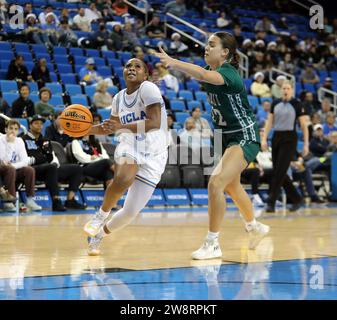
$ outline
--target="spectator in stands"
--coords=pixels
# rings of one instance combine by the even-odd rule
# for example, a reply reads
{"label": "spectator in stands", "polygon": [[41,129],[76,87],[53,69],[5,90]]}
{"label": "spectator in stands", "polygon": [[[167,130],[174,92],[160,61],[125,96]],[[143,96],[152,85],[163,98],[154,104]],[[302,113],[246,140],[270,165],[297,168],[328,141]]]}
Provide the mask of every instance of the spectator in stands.
{"label": "spectator in stands", "polygon": [[33,68],[32,73],[31,75],[35,82],[37,82],[39,88],[40,88],[44,87],[45,83],[47,83],[51,82],[50,73],[50,72],[47,66],[47,62],[45,58],[41,58],[38,62]]}
{"label": "spectator in stands", "polygon": [[303,94],[304,98],[302,99],[301,99],[306,112],[310,117],[318,108],[315,101],[313,93],[308,91],[303,91],[300,96],[300,98]]}
{"label": "spectator in stands", "polygon": [[177,131],[173,126],[174,122],[174,118],[172,114],[168,114],[167,117],[167,122],[169,134],[169,140],[168,145],[171,146],[175,146],[179,144],[180,144],[180,138],[177,133]]}
{"label": "spectator in stands", "polygon": [[70,27],[73,25],[73,20],[69,13],[69,10],[67,8],[63,8],[61,11],[59,18],[60,23],[61,25],[62,21],[66,21]]}
{"label": "spectator in stands", "polygon": [[52,93],[50,89],[45,87],[42,87],[39,92],[39,95],[40,101],[39,101],[35,103],[35,114],[37,114],[41,115],[46,118],[53,118],[54,114],[55,114],[54,107],[50,104],[48,103],[51,98]]}
{"label": "spectator in stands", "polygon": [[268,16],[264,16],[263,18],[256,23],[255,28],[254,26],[255,31],[264,31],[264,32],[276,34],[277,32],[276,28],[275,27],[272,23]]}
{"label": "spectator in stands", "polygon": [[259,39],[255,41],[255,48],[254,46],[255,52],[260,52],[265,53],[266,49],[265,47],[265,43],[264,40]]}
{"label": "spectator in stands", "polygon": [[32,117],[35,113],[33,100],[29,99],[30,91],[29,86],[26,84],[22,84],[20,88],[20,94],[19,98],[14,101],[12,105],[11,113],[12,117],[17,118],[23,118]]}
{"label": "spectator in stands", "polygon": [[256,52],[249,66],[250,72],[251,75],[256,73],[259,72],[264,72],[266,68],[265,57],[263,52]]}
{"label": "spectator in stands", "polygon": [[201,116],[201,111],[199,107],[196,107],[192,109],[190,118],[193,118],[195,125],[195,129],[200,133],[202,138],[209,138],[214,135],[213,134],[210,126],[208,120],[202,117]]}
{"label": "spectator in stands", "polygon": [[266,53],[271,55],[272,60],[274,65],[277,66],[279,64],[280,56],[280,55],[277,49],[277,43],[274,41],[268,42],[267,49]]}
{"label": "spectator in stands", "polygon": [[165,37],[164,28],[160,20],[160,18],[158,15],[154,15],[152,19],[146,28],[146,33],[148,37],[153,38],[157,38],[164,39]]}
{"label": "spectator in stands", "polygon": [[316,124],[314,127],[313,137],[310,141],[309,148],[310,152],[316,157],[323,157],[326,152],[327,152],[329,144],[329,142],[328,138],[324,137],[323,126],[320,124]]}
{"label": "spectator in stands", "polygon": [[168,89],[174,90],[177,93],[179,90],[179,82],[177,78],[171,74],[167,67],[165,66],[160,62],[159,62],[155,64],[155,66],[158,70],[160,74],[160,79],[164,81],[167,88]]}
{"label": "spectator in stands", "polygon": [[276,83],[273,84],[271,88],[272,97],[278,99],[282,97],[282,93],[281,90],[283,82],[286,80],[286,77],[282,75],[279,75],[276,79]]}
{"label": "spectator in stands", "polygon": [[24,63],[24,59],[21,55],[17,55],[11,62],[9,65],[6,78],[8,80],[14,80],[18,82],[22,82],[31,81],[33,80],[31,75],[29,73],[27,68]]}
{"label": "spectator in stands", "polygon": [[323,125],[323,130],[324,136],[328,137],[332,131],[337,131],[337,127],[335,123],[336,122],[336,118],[335,113],[331,112],[328,112],[326,116],[326,119],[324,124]]}
{"label": "spectator in stands", "polygon": [[[253,58],[255,54],[254,51],[254,45],[251,39],[247,38],[249,39],[245,39],[242,43],[242,52],[250,58]],[[250,62],[252,62],[251,60]],[[254,73],[253,71],[252,73]],[[262,60],[263,62],[263,59]]]}
{"label": "spectator in stands", "polygon": [[314,69],[312,64],[307,64],[304,70],[302,70],[300,78],[303,83],[317,84],[320,80],[318,75]]}
{"label": "spectator in stands", "polygon": [[26,40],[33,43],[40,44],[44,44],[48,46],[50,45],[48,37],[43,31],[37,24],[36,14],[28,14],[26,18],[26,27],[23,31],[23,33],[26,37]]}
{"label": "spectator in stands", "polygon": [[60,25],[58,29],[58,33],[59,37],[58,38],[58,42],[61,46],[68,47],[77,46],[78,42],[78,37],[75,33],[71,28],[68,22],[68,20],[64,19],[62,19]]}
{"label": "spectator in stands", "polygon": [[178,55],[185,56],[189,55],[189,49],[187,45],[181,41],[181,35],[178,33],[176,32],[171,35],[170,52],[173,54]]}
{"label": "spectator in stands", "polygon": [[60,124],[59,118],[61,114],[61,110],[56,116],[55,114],[55,119],[46,129],[45,134],[45,138],[46,140],[55,141],[59,143],[64,147],[66,147],[66,145],[72,141],[72,138],[64,133],[62,128]]}
{"label": "spectator in stands", "polygon": [[112,46],[114,49],[114,50],[118,51],[122,50],[123,46],[123,33],[121,24],[118,22],[113,25],[112,31],[110,34],[110,38],[112,41]]}
{"label": "spectator in stands", "polygon": [[115,15],[119,16],[123,16],[124,14],[128,13],[128,5],[122,0],[117,0],[112,4],[112,8],[113,10]]}
{"label": "spectator in stands", "polygon": [[[44,181],[52,199],[52,211],[65,211],[66,207],[70,209],[84,209],[84,206],[79,203],[75,200],[75,195],[78,190],[82,180],[82,168],[75,164],[60,164],[53,150],[51,142],[43,137],[42,130],[45,120],[46,119],[39,115],[35,115],[30,121],[30,131],[21,137],[24,141],[30,163],[35,170],[37,180]],[[58,183],[61,181],[65,181],[69,182],[69,186],[68,190],[67,199],[64,207],[59,196],[59,188]]]}
{"label": "spectator in stands", "polygon": [[83,8],[79,8],[78,10],[78,14],[74,16],[73,22],[75,27],[80,30],[86,32],[91,32],[92,30],[91,23],[89,19],[85,16],[85,9]]}
{"label": "spectator in stands", "polygon": [[86,136],[82,138],[73,140],[71,146],[71,150],[73,155],[77,162],[83,166],[83,172],[84,176],[88,176],[97,180],[103,181],[104,189],[110,183],[113,177],[113,171],[112,162],[102,144],[92,134],[91,136]]}
{"label": "spectator in stands", "polygon": [[[334,91],[333,84],[333,79],[330,77],[326,77],[324,82],[321,86],[321,88],[324,88],[331,91]],[[332,101],[333,97],[333,94],[331,93],[322,91],[322,97],[325,98],[330,98]]]}
{"label": "spectator in stands", "polygon": [[[6,115],[10,115],[11,109],[7,102],[1,97],[0,98],[0,113],[2,113]],[[0,118],[1,119],[2,119],[4,118]]]}
{"label": "spectator in stands", "polygon": [[140,39],[148,36],[147,33],[146,26],[145,28],[144,21],[140,18],[136,18],[135,26],[136,32],[137,37]]}
{"label": "spectator in stands", "polygon": [[254,81],[252,84],[250,89],[253,95],[259,97],[271,97],[271,91],[269,87],[265,82],[264,84],[264,74],[261,72],[257,72],[254,76]]}
{"label": "spectator in stands", "polygon": [[226,16],[226,12],[224,11],[220,11],[219,17],[217,18],[216,23],[217,27],[221,29],[224,28],[229,28],[231,23],[231,20],[227,19]]}
{"label": "spectator in stands", "polygon": [[336,131],[332,131],[329,137],[329,139],[330,143],[328,147],[328,152],[337,152],[337,133]]}
{"label": "spectator in stands", "polygon": [[179,135],[180,141],[180,145],[189,147],[193,149],[200,149],[201,145],[201,135],[199,131],[196,128],[195,120],[191,117],[185,120],[184,129]]}
{"label": "spectator in stands", "polygon": [[106,22],[113,21],[114,19],[114,14],[112,8],[107,5],[105,5],[102,10],[102,19]]}
{"label": "spectator in stands", "polygon": [[329,98],[324,98],[321,103],[321,108],[318,112],[318,116],[319,114],[322,123],[326,122],[326,119],[328,114],[331,110],[331,103]]}
{"label": "spectator in stands", "polygon": [[241,47],[243,43],[244,39],[244,38],[241,34],[242,30],[240,25],[239,24],[235,24],[233,30],[233,34],[235,38],[237,43],[238,43],[238,47]]}
{"label": "spectator in stands", "polygon": [[165,9],[164,7],[165,12],[167,12],[179,17],[184,16],[186,13],[187,12],[185,2],[184,4],[184,0],[174,0],[165,4]]}
{"label": "spectator in stands", "polygon": [[112,104],[112,96],[107,92],[108,84],[106,81],[102,80],[101,80],[97,83],[96,90],[96,91],[93,98],[93,104],[94,104],[96,108],[111,108]]}
{"label": "spectator in stands", "polygon": [[270,101],[266,100],[264,100],[262,104],[262,109],[260,106],[258,109],[256,116],[259,126],[259,127],[263,127],[267,118],[271,108],[271,104]]}
{"label": "spectator in stands", "polygon": [[91,23],[94,21],[96,21],[102,18],[102,14],[101,13],[97,8],[95,3],[93,2],[91,2],[89,6],[89,8],[85,8],[85,15]]}
{"label": "spectator in stands", "polygon": [[33,14],[33,7],[32,3],[27,2],[24,6],[24,16],[26,19],[29,14]]}
{"label": "spectator in stands", "polygon": [[293,59],[292,54],[288,52],[289,53],[285,53],[284,58],[280,63],[279,62],[278,68],[283,71],[294,75],[296,71],[296,67],[293,61]]}
{"label": "spectator in stands", "polygon": [[156,68],[154,68],[151,75],[151,81],[157,85],[161,92],[162,96],[165,96],[166,92],[168,88],[167,89],[166,84],[160,77],[160,73],[158,69]]}
{"label": "spectator in stands", "polygon": [[[38,211],[42,210],[42,207],[37,204],[33,199],[35,192],[35,171],[29,164],[29,160],[23,140],[17,137],[20,127],[20,123],[14,119],[7,122],[5,135],[0,136],[0,150],[6,151],[0,153],[0,175],[4,174],[5,178],[4,180],[6,188],[8,189],[10,195],[15,199],[16,193],[16,183],[24,182],[26,194],[27,194],[26,206],[31,210]],[[15,210],[15,205],[11,202],[9,202],[6,209]]]}
{"label": "spectator in stands", "polygon": [[96,48],[100,48],[104,46],[107,50],[107,48],[112,48],[113,41],[112,40],[108,32],[105,24],[104,23],[100,23],[97,31],[91,34],[90,39],[91,42],[93,47]]}
{"label": "spectator in stands", "polygon": [[47,16],[48,14],[52,14],[54,18],[55,24],[58,25],[60,23],[58,18],[54,12],[53,11],[53,7],[51,5],[47,5],[44,10],[44,11],[39,14],[39,21],[42,26],[46,24],[47,22]]}
{"label": "spectator in stands", "polygon": [[124,24],[123,36],[125,44],[124,43],[124,48],[129,48],[130,52],[134,47],[138,46],[142,46],[141,45],[140,41],[136,33],[133,28],[132,24],[129,22]]}
{"label": "spectator in stands", "polygon": [[46,19],[46,23],[42,25],[41,26],[43,31],[44,31],[48,38],[49,42],[50,43],[54,46],[57,46],[58,42],[57,41],[57,28],[58,24],[55,23],[55,18],[53,13],[48,13],[45,18]]}
{"label": "spectator in stands", "polygon": [[79,74],[80,81],[85,83],[87,85],[95,84],[99,82],[102,78],[99,74],[95,69],[95,60],[92,58],[88,58],[84,67],[81,68]]}

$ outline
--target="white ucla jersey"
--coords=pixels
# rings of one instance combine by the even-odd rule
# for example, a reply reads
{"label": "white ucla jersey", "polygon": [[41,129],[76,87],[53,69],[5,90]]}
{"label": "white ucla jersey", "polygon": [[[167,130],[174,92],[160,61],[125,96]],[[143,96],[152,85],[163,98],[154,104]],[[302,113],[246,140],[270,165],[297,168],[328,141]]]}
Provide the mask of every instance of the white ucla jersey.
{"label": "white ucla jersey", "polygon": [[[122,90],[113,97],[111,116],[119,117],[121,124],[125,125],[138,122],[146,119],[146,107],[155,103],[159,103],[161,107],[161,124],[160,129],[140,134],[129,132],[120,133],[118,139],[120,143],[125,143],[133,145],[138,152],[148,154],[158,154],[167,150],[168,144],[168,138],[167,115],[164,102],[159,89],[155,84],[149,81],[144,81],[137,90],[130,95],[126,93],[126,89]],[[141,128],[141,132],[144,132],[144,128]]]}

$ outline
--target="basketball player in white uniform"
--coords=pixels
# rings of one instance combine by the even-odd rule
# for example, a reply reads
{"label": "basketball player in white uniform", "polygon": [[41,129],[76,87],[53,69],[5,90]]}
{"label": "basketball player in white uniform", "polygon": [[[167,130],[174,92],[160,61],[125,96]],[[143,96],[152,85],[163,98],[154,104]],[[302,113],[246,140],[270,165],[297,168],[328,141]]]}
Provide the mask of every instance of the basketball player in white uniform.
{"label": "basketball player in white uniform", "polygon": [[[146,65],[140,59],[130,59],[124,67],[124,76],[127,88],[119,92],[113,99],[111,117],[101,125],[93,126],[89,134],[109,134],[113,132],[118,134],[119,143],[115,151],[115,170],[113,182],[110,183],[106,190],[103,203],[99,210],[91,220],[85,225],[84,230],[88,235],[89,248],[88,255],[100,255],[99,247],[104,236],[129,224],[145,206],[150,199],[156,186],[160,180],[165,168],[167,159],[168,134],[166,109],[159,88],[151,82],[147,81],[148,73]],[[118,201],[127,189],[128,191],[123,208],[116,212],[109,218],[110,211],[116,207]]]}

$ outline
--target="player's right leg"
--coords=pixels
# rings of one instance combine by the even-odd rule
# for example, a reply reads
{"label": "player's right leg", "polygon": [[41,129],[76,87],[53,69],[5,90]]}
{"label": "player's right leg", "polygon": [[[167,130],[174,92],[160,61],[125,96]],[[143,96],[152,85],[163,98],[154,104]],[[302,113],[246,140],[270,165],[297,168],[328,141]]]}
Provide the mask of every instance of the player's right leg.
{"label": "player's right leg", "polygon": [[111,210],[116,206],[118,201],[128,188],[131,186],[135,179],[136,174],[138,170],[138,166],[135,161],[129,158],[118,158],[118,161],[116,160],[114,177],[112,182],[108,185],[106,189],[102,206],[91,220],[87,222],[84,228],[85,233],[90,237],[93,237],[97,234],[108,218]]}

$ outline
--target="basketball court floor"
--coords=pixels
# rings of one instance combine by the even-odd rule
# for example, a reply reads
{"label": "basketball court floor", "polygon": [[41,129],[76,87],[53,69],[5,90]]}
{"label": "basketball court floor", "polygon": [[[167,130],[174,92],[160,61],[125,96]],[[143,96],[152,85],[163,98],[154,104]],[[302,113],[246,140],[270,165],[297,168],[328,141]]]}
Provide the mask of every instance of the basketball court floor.
{"label": "basketball court floor", "polygon": [[230,208],[224,220],[220,241],[223,253],[222,259],[203,261],[191,261],[190,253],[199,247],[207,231],[207,208],[146,209],[133,224],[105,239],[102,248],[102,256],[88,257],[86,251],[86,237],[81,229],[94,211],[72,212],[61,214],[46,212],[35,214],[0,214],[0,299],[156,299],[259,299],[330,299],[337,299],[337,206],[330,205],[316,208],[305,208],[296,213],[289,213],[283,210],[271,215],[262,213],[260,219],[271,226],[271,233],[261,243],[255,251],[248,250],[248,238],[241,219],[234,208]]}

